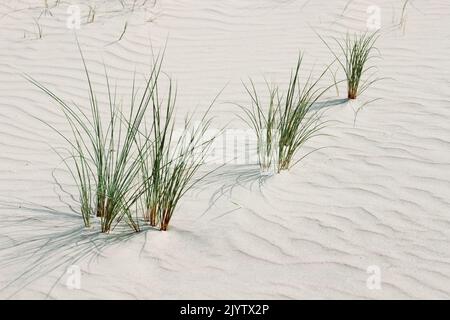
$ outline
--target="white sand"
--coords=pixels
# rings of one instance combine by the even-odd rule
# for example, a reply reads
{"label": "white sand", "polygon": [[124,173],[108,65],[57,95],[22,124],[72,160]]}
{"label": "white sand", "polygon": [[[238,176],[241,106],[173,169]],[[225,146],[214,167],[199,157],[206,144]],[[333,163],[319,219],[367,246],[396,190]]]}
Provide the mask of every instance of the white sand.
{"label": "white sand", "polygon": [[[66,28],[67,2],[40,16],[43,39],[37,39],[35,19],[42,13],[42,0],[1,0],[0,10],[0,298],[388,298],[450,298],[450,292],[450,33],[450,3],[446,0],[413,0],[407,5],[404,29],[395,26],[400,20],[402,1],[255,0],[157,0],[133,11],[123,9],[114,1],[97,1],[96,20],[85,25],[88,8],[82,4],[82,26],[77,32],[97,88],[104,92],[102,59],[122,92],[128,94],[134,68],[142,72],[150,60],[150,42],[156,50],[168,39],[164,70],[176,79],[179,89],[179,116],[198,107],[202,111],[214,96],[227,84],[213,112],[223,124],[233,120],[229,127],[245,128],[241,122],[235,121],[237,109],[228,102],[249,102],[240,81],[250,75],[261,88],[264,76],[285,86],[299,49],[305,52],[304,70],[320,71],[333,57],[312,29],[326,38],[343,36],[348,31],[365,31],[368,5],[377,5],[381,8],[382,36],[378,44],[383,59],[376,61],[379,76],[389,78],[374,85],[359,100],[359,104],[377,98],[383,98],[366,106],[358,115],[355,126],[353,109],[346,102],[327,108],[326,118],[333,121],[321,136],[308,142],[307,151],[325,146],[288,172],[269,179],[261,186],[254,180],[257,165],[229,165],[184,198],[174,217],[169,232],[150,231],[124,237],[118,231],[106,236],[82,228],[67,173],[51,148],[64,146],[62,139],[34,117],[42,118],[63,130],[68,130],[63,116],[51,101],[22,77],[22,73],[28,73],[70,100],[87,104],[86,83],[72,30]],[[74,264],[82,269],[81,288],[72,290],[67,287],[67,268]],[[379,266],[381,273],[381,290],[370,290],[366,285],[368,266]],[[330,99],[344,98],[345,86],[341,86],[339,96],[330,90]],[[112,44],[120,35],[127,20],[129,24],[122,40]]]}

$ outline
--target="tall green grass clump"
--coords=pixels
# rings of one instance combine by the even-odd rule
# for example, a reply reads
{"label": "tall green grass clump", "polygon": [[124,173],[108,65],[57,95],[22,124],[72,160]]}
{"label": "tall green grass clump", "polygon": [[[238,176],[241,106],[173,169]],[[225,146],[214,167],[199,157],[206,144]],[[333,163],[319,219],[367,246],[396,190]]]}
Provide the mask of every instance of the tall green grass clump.
{"label": "tall green grass clump", "polygon": [[345,73],[347,85],[347,95],[348,99],[355,99],[369,87],[373,83],[378,79],[370,80],[368,76],[363,82],[363,78],[373,66],[367,66],[367,62],[374,57],[372,53],[377,50],[375,44],[380,35],[377,31],[373,33],[365,33],[360,35],[356,34],[352,36],[347,33],[346,37],[342,40],[334,39],[338,45],[343,58],[338,54],[322,39],[322,40],[333,54]]}
{"label": "tall green grass clump", "polygon": [[[328,66],[315,81],[310,73],[303,84],[300,78],[300,72],[303,56],[300,54],[295,69],[291,74],[288,86],[285,93],[277,86],[273,87],[269,87],[269,101],[264,107],[253,83],[250,88],[246,86],[246,90],[251,98],[252,106],[243,108],[246,115],[246,121],[255,131],[258,141],[264,141],[265,145],[258,144],[258,156],[261,168],[263,160],[271,153],[272,161],[276,161],[276,172],[289,169],[298,162],[293,160],[296,154],[306,142],[317,134],[319,130],[323,128],[324,123],[321,119],[321,115],[318,110],[313,110],[313,106],[318,100],[331,86],[325,88],[319,87],[318,83],[329,68]],[[274,140],[276,151],[274,155],[273,151],[273,147]]]}
{"label": "tall green grass clump", "polygon": [[279,135],[280,134],[278,171],[289,169],[299,161],[293,161],[295,155],[308,140],[317,135],[318,131],[324,127],[325,122],[321,120],[321,113],[317,110],[313,110],[313,106],[332,85],[325,88],[319,86],[319,82],[328,70],[329,66],[314,81],[310,72],[303,84],[300,78],[300,71],[304,55],[300,55],[293,73],[292,73],[280,112]]}
{"label": "tall green grass clump", "polygon": [[149,158],[142,161],[142,174],[145,185],[144,201],[145,211],[144,217],[152,227],[158,227],[161,231],[166,231],[179,201],[186,193],[205,176],[194,178],[195,174],[203,163],[214,137],[209,139],[204,138],[212,120],[208,116],[212,103],[198,123],[194,124],[192,116],[185,118],[184,124],[180,129],[176,129],[174,114],[177,93],[170,79],[166,100],[160,99],[159,88],[155,86],[155,94],[152,98],[152,107],[151,128],[147,130],[145,142],[140,144],[142,150],[149,150]]}
{"label": "tall green grass clump", "polygon": [[108,97],[108,102],[104,106],[99,104],[84,57],[80,49],[88,87],[89,108],[83,108],[75,104],[69,104],[45,86],[30,77],[28,79],[57,103],[68,121],[72,132],[72,138],[68,138],[60,131],[53,127],[68,143],[71,149],[69,158],[74,166],[66,162],[79,190],[81,206],[81,212],[85,225],[89,227],[92,214],[100,218],[101,232],[110,232],[119,222],[124,221],[135,231],[139,231],[139,223],[132,209],[145,190],[146,185],[140,179],[142,157],[147,155],[148,150],[142,150],[136,151],[136,143],[145,114],[154,97],[156,84],[158,80],[161,68],[162,58],[158,57],[148,74],[144,89],[139,93],[135,86],[135,76],[133,80],[131,98],[128,104],[128,113],[123,112],[123,105],[117,97],[116,88],[111,85],[105,67],[105,79]]}

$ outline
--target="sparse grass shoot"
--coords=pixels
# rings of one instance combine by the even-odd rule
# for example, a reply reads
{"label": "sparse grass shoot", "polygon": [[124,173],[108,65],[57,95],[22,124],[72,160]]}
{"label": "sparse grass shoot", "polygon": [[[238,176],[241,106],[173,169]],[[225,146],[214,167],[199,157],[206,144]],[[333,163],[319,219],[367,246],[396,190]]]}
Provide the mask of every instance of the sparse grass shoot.
{"label": "sparse grass shoot", "polygon": [[254,130],[257,142],[257,151],[258,161],[262,175],[269,175],[276,173],[278,164],[279,127],[279,112],[281,104],[280,97],[278,93],[278,87],[270,85],[266,83],[269,95],[269,101],[267,106],[262,102],[260,97],[252,80],[250,80],[250,86],[244,85],[245,88],[251,99],[251,107],[240,106],[247,117],[240,117],[244,121]]}

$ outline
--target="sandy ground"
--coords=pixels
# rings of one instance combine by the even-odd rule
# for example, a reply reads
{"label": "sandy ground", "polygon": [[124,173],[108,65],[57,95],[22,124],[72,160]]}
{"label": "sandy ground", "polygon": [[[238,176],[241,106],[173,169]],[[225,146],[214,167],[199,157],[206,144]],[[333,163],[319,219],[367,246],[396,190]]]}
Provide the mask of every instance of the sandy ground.
{"label": "sandy ground", "polygon": [[[217,93],[225,87],[213,111],[220,125],[228,123],[230,128],[245,128],[236,115],[239,111],[229,102],[244,103],[249,101],[240,81],[252,77],[258,86],[264,86],[264,78],[285,85],[300,49],[305,53],[304,70],[318,72],[334,58],[314,32],[327,39],[366,29],[369,5],[381,8],[381,37],[377,45],[383,58],[375,61],[379,77],[387,78],[373,85],[354,105],[344,102],[345,86],[330,91],[329,98],[336,103],[324,109],[326,119],[331,121],[323,135],[310,141],[304,152],[323,147],[290,171],[268,179],[261,185],[257,178],[258,168],[255,163],[226,165],[185,197],[177,211],[168,232],[145,231],[138,234],[116,231],[108,236],[82,228],[72,185],[64,167],[52,149],[64,146],[61,138],[35,118],[42,119],[66,131],[64,116],[46,96],[23,78],[23,73],[30,74],[69,100],[87,104],[86,84],[73,30],[67,28],[68,0],[46,10],[41,0],[0,0],[0,298],[151,298],[273,298],[277,299],[322,298],[450,298],[450,68],[448,56],[450,49],[450,3],[446,0],[410,0],[402,13],[403,1],[253,0],[156,0],[132,8],[130,0],[124,9],[118,1],[71,1],[81,8],[81,27],[77,33],[96,86],[104,93],[103,61],[122,93],[129,92],[134,69],[143,72],[151,60],[151,50],[167,45],[164,70],[176,80],[179,88],[178,116],[194,110],[203,110]],[[81,269],[81,286],[74,289],[67,285],[77,267]],[[96,16],[93,23],[86,23],[90,4],[95,3]],[[366,285],[374,274],[382,281],[379,289]],[[381,97],[363,108],[355,118],[354,108]]]}

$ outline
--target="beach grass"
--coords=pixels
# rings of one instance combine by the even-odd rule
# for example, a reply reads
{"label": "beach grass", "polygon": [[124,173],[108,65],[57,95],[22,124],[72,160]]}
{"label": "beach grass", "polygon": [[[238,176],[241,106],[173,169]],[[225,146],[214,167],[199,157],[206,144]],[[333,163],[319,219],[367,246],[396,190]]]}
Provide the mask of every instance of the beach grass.
{"label": "beach grass", "polygon": [[258,163],[262,174],[266,173],[270,174],[274,171],[276,171],[278,150],[278,134],[279,118],[278,114],[281,106],[281,98],[278,93],[279,88],[266,82],[269,98],[267,103],[263,102],[255,86],[254,82],[250,78],[250,86],[244,83],[244,87],[251,100],[251,107],[238,105],[243,110],[245,117],[238,116],[251,127],[256,135]]}
{"label": "beach grass", "polygon": [[321,39],[332,53],[342,68],[345,74],[347,85],[347,99],[355,99],[367,89],[372,84],[379,79],[369,79],[372,77],[366,75],[375,66],[367,66],[368,61],[374,57],[373,52],[378,51],[375,44],[379,37],[379,33],[377,32],[370,33],[356,34],[350,35],[349,32],[343,40],[334,39],[340,49],[336,51],[340,51],[341,55],[331,48],[331,47],[322,37]]}
{"label": "beach grass", "polygon": [[[276,161],[276,171],[288,170],[299,161],[293,160],[297,153],[306,142],[317,134],[323,127],[325,122],[321,120],[321,112],[313,110],[313,106],[324,93],[335,84],[324,88],[319,86],[319,82],[328,70],[329,66],[314,81],[311,72],[303,84],[300,75],[303,56],[300,54],[295,68],[291,73],[287,90],[283,91],[280,87],[267,85],[269,96],[269,101],[263,104],[252,80],[249,86],[244,84],[245,88],[251,99],[251,107],[240,106],[244,111],[246,117],[241,117],[255,132],[258,143],[257,150],[260,167],[263,172],[272,161]],[[269,156],[271,160],[267,160]]]}
{"label": "beach grass", "polygon": [[144,89],[138,99],[138,90],[136,89],[134,76],[128,114],[124,114],[122,104],[117,97],[116,88],[111,85],[105,67],[105,79],[108,96],[108,104],[100,106],[83,54],[80,48],[88,89],[89,103],[89,111],[75,104],[69,104],[52,91],[42,84],[30,77],[28,79],[57,103],[71,126],[72,138],[68,138],[60,131],[53,127],[65,140],[71,148],[71,155],[70,159],[74,164],[74,168],[69,165],[72,175],[75,179],[80,194],[81,210],[84,222],[88,226],[92,213],[100,219],[102,232],[110,232],[119,222],[124,221],[135,231],[139,231],[139,224],[132,212],[132,208],[145,191],[146,184],[138,179],[141,169],[142,156],[147,154],[147,150],[140,149],[137,153],[135,146],[145,114],[155,93],[155,87],[161,70],[162,56],[157,58],[147,78]]}
{"label": "beach grass", "polygon": [[198,170],[203,163],[214,137],[204,138],[212,120],[209,116],[209,112],[213,104],[211,104],[198,122],[194,124],[192,115],[185,118],[184,125],[177,130],[175,126],[175,111],[177,91],[170,79],[165,99],[161,99],[160,88],[156,86],[152,104],[151,127],[146,129],[146,136],[144,143],[140,143],[140,150],[150,150],[147,159],[142,155],[142,170],[143,180],[146,185],[144,195],[145,219],[151,226],[156,227],[163,231],[167,230],[171,219],[180,200],[186,192],[193,188],[195,184],[202,180],[205,176],[194,177]]}
{"label": "beach grass", "polygon": [[331,66],[327,66],[323,72],[314,80],[310,72],[303,84],[300,78],[300,73],[303,59],[303,55],[299,55],[296,66],[291,75],[287,90],[284,96],[283,105],[279,110],[280,115],[279,132],[280,137],[278,163],[278,171],[290,169],[294,165],[300,161],[293,158],[304,144],[319,133],[326,123],[322,121],[320,111],[313,109],[314,104],[320,99],[327,90],[336,84],[334,84],[324,88],[319,86],[319,82]]}

